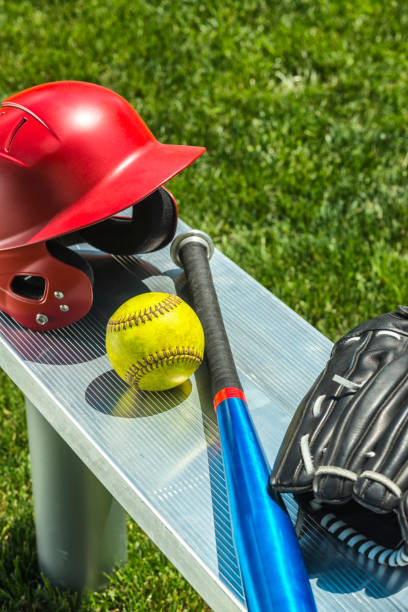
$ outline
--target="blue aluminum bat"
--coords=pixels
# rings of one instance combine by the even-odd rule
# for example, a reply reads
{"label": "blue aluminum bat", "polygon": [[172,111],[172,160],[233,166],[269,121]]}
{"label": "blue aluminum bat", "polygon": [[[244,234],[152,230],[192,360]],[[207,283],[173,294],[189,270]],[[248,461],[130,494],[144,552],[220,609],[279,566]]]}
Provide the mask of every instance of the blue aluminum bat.
{"label": "blue aluminum bat", "polygon": [[252,612],[309,612],[316,611],[313,595],[295,531],[291,521],[278,494],[268,490],[270,469],[254,427],[243,390],[236,369],[212,279],[209,260],[213,252],[213,245],[210,237],[196,229],[176,237],[171,248],[172,259],[185,271],[195,308],[203,326],[205,337],[205,351],[213,388],[214,405],[217,415],[226,479],[234,540],[242,576],[248,609]]}

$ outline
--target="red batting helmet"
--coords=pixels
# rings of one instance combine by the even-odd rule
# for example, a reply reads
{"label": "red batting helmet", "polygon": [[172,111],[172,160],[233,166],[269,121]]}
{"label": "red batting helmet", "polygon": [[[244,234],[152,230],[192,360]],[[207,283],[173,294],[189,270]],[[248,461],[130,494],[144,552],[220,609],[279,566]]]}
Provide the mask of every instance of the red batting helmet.
{"label": "red batting helmet", "polygon": [[[76,321],[87,313],[92,303],[92,272],[84,259],[66,247],[79,242],[88,242],[107,252],[127,254],[153,251],[170,242],[175,232],[177,211],[173,197],[162,185],[204,153],[205,148],[163,144],[157,141],[134,109],[119,95],[103,87],[86,82],[62,81],[33,87],[4,100],[0,108],[0,212],[2,220],[0,227],[0,308],[26,327],[43,330],[61,327]],[[113,215],[136,203],[132,210],[132,219],[124,220]]]}

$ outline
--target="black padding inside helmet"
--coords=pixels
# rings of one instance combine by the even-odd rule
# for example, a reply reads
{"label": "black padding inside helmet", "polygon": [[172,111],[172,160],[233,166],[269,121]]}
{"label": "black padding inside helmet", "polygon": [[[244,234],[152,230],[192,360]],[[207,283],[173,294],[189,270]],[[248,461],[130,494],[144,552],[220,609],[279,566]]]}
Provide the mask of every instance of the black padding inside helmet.
{"label": "black padding inside helmet", "polygon": [[46,248],[52,256],[59,260],[84,272],[88,277],[93,286],[94,281],[94,274],[91,265],[80,255],[60,243],[58,239],[46,241]]}
{"label": "black padding inside helmet", "polygon": [[132,219],[113,217],[79,231],[75,233],[75,241],[79,242],[78,238],[81,237],[83,242],[87,242],[96,248],[111,254],[126,255],[137,253],[145,253],[155,251],[167,245],[173,237],[176,229],[177,221],[177,212],[174,200],[165,189],[160,188],[132,207]]}

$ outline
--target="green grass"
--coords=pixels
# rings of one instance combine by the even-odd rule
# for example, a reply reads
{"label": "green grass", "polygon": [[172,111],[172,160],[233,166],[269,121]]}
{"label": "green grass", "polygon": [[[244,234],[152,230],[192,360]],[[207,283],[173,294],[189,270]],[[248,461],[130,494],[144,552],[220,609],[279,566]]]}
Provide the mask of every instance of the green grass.
{"label": "green grass", "polygon": [[[407,303],[407,275],[408,61],[407,47],[408,5],[403,1],[361,0],[264,0],[193,1],[65,0],[0,1],[0,97],[44,81],[64,79],[90,80],[114,89],[133,103],[158,139],[170,143],[206,145],[208,153],[169,184],[179,202],[180,214],[185,221],[212,234],[217,247],[333,340],[363,320]],[[1,506],[0,605],[5,609],[70,610],[75,601],[55,592],[36,574],[34,538],[27,449],[22,398],[5,375],[1,382]],[[106,593],[96,594],[81,605],[88,610],[203,610],[205,605],[134,524],[130,523],[130,564],[115,575]]]}

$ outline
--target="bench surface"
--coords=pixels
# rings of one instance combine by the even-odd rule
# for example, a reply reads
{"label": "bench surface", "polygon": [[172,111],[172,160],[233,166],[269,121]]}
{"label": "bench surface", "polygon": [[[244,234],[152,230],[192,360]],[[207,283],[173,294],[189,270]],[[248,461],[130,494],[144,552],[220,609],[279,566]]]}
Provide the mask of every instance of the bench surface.
{"label": "bench surface", "polygon": [[[0,312],[0,365],[79,457],[213,608],[221,611],[246,609],[241,580],[233,545],[226,489],[216,419],[212,409],[208,378],[205,365],[182,387],[168,392],[141,394],[130,388],[113,372],[105,352],[105,328],[109,317],[120,304],[134,295],[149,291],[176,293],[187,299],[183,274],[171,261],[168,248],[145,256],[110,256],[80,244],[77,248],[91,262],[95,275],[94,304],[87,317],[67,328],[41,334],[24,329]],[[254,422],[269,461],[273,461],[296,406],[326,362],[332,346],[331,342],[217,250],[211,262],[214,280],[232,349]],[[408,609],[407,570],[378,570],[350,551],[346,551],[311,522],[301,543],[319,610],[387,610]],[[285,498],[293,520],[296,515],[296,506],[290,496]],[[190,229],[180,221],[178,232]]]}

